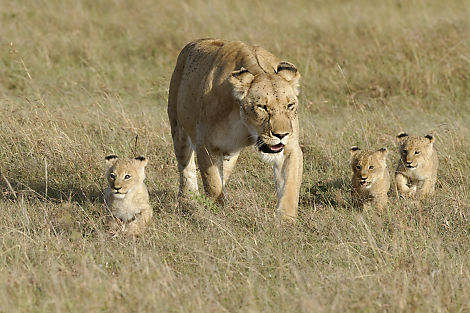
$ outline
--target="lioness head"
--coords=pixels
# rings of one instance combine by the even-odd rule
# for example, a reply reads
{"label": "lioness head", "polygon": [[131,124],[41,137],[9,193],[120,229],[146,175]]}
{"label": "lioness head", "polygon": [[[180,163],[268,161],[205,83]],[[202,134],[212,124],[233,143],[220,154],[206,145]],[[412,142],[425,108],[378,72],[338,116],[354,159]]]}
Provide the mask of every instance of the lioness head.
{"label": "lioness head", "polygon": [[401,161],[404,167],[408,170],[414,170],[418,168],[428,161],[432,154],[433,148],[434,137],[431,135],[427,135],[423,137],[419,136],[410,136],[404,132],[400,132],[397,136],[400,145],[400,149]]}
{"label": "lioness head", "polygon": [[292,123],[297,114],[298,96],[298,83],[300,75],[294,65],[287,62],[281,62],[277,67],[273,73],[265,73],[254,75],[244,68],[233,72],[229,80],[232,87],[233,94],[240,103],[240,117],[250,131],[252,136],[256,138],[256,144],[259,150],[265,154],[277,154],[281,153],[286,145],[293,130]]}
{"label": "lioness head", "polygon": [[145,174],[144,169],[148,160],[141,156],[137,157],[134,159],[120,159],[115,155],[109,155],[105,157],[106,163],[106,179],[108,180],[109,186],[116,198],[124,198],[127,193],[136,185],[143,182],[145,178]]}
{"label": "lioness head", "polygon": [[364,151],[356,146],[352,146],[350,150],[351,156],[351,165],[353,172],[353,176],[359,181],[362,188],[370,188],[372,185],[378,178],[383,177],[384,171],[387,171],[386,159],[388,152],[387,148],[382,148],[376,151]]}

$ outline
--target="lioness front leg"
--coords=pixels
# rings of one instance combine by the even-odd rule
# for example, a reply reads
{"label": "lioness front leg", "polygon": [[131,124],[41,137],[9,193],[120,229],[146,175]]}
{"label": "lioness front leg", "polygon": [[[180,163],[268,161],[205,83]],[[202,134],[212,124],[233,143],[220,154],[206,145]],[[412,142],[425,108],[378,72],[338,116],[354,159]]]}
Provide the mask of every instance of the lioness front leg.
{"label": "lioness front leg", "polygon": [[286,146],[284,157],[277,162],[274,163],[274,176],[277,190],[278,202],[277,208],[283,219],[292,219],[297,217],[298,204],[303,166],[303,159],[302,152],[297,143],[290,149]]}
{"label": "lioness front leg", "polygon": [[224,188],[235,166],[239,156],[239,153],[238,153],[226,158],[224,156],[223,165],[223,184]]}
{"label": "lioness front leg", "polygon": [[214,200],[218,200],[221,196],[223,192],[223,161],[222,154],[213,152],[209,150],[204,146],[197,146],[197,158],[200,171],[205,191],[208,196]]}

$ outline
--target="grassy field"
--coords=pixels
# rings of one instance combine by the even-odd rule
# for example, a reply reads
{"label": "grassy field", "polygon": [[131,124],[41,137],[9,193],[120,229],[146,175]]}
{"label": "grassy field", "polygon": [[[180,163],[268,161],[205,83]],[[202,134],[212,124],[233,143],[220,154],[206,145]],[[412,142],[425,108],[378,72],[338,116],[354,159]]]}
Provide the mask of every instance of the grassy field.
{"label": "grassy field", "polygon": [[[233,1],[189,0],[185,2],[113,0],[93,1],[19,0],[0,2],[0,255],[0,312],[470,312],[470,304],[470,86],[470,6],[467,1],[405,1],[247,0]],[[178,52],[188,41],[203,37],[234,39],[260,45],[296,65],[302,74],[300,104],[301,142],[304,153],[304,173],[298,222],[293,225],[280,225],[275,213],[276,200],[270,167],[262,163],[253,148],[244,150],[229,184],[227,205],[220,208],[201,196],[192,215],[180,215],[175,211],[178,177],[166,113],[168,86]],[[368,148],[388,147],[391,151],[388,162],[392,173],[398,157],[395,135],[402,130],[414,134],[434,133],[440,158],[436,196],[417,204],[398,200],[392,191],[390,205],[382,212],[356,210],[350,206],[349,146]],[[137,239],[108,236],[102,204],[104,181],[104,155],[111,153],[129,157],[139,154],[148,156],[147,181],[155,214],[146,234]]]}

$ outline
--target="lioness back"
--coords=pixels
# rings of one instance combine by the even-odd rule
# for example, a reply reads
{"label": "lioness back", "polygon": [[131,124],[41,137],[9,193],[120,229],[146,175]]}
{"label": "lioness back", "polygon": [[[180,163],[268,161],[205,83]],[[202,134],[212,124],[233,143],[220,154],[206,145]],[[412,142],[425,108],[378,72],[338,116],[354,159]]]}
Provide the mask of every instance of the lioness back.
{"label": "lioness back", "polygon": [[420,136],[410,136],[402,131],[396,136],[399,143],[399,148],[400,158],[398,161],[396,172],[396,180],[397,188],[401,196],[423,198],[433,194],[435,190],[435,184],[437,179],[438,159],[437,153],[434,147],[434,138],[432,135]]}
{"label": "lioness back", "polygon": [[[218,39],[202,39],[189,43],[180,53],[175,70],[170,83],[168,110],[170,115],[170,119],[177,119],[184,127],[189,136],[195,140],[196,136],[196,122],[201,119],[201,114],[207,115],[206,118],[215,122],[229,112],[231,108],[222,102],[233,93],[232,86],[228,84],[227,79],[235,69],[243,67],[253,75],[266,71],[273,73],[280,61],[273,55],[262,48],[249,46],[239,41],[232,42]],[[209,104],[209,109],[201,109],[208,106]]]}
{"label": "lioness back", "polygon": [[238,41],[230,41],[214,39],[200,39],[187,44],[180,53],[170,83],[168,103],[168,112],[176,157],[180,174],[180,198],[189,192],[198,192],[194,154],[197,154],[197,159],[206,193],[214,199],[219,199],[223,194],[224,186],[234,167],[240,152],[244,147],[256,144],[264,160],[273,162],[278,194],[278,208],[284,217],[297,215],[298,197],[302,167],[302,154],[298,141],[297,94],[300,75],[294,65],[280,61],[271,53],[260,47],[248,45]]}
{"label": "lioness back", "polygon": [[376,207],[380,209],[387,203],[388,199],[387,193],[390,187],[390,176],[387,168],[386,159],[388,151],[385,147],[375,151],[362,150],[355,146],[350,148],[351,158],[351,166],[353,171],[352,180],[352,196],[354,204],[362,207],[364,204],[371,203]]}
{"label": "lioness back", "polygon": [[106,157],[106,178],[108,182],[108,186],[105,191],[105,204],[110,211],[113,217],[109,225],[113,231],[122,230],[131,235],[137,235],[141,233],[153,214],[149,201],[149,195],[144,182],[145,176],[144,169],[148,161],[143,157],[138,157],[134,159],[120,159],[114,155],[110,155]]}

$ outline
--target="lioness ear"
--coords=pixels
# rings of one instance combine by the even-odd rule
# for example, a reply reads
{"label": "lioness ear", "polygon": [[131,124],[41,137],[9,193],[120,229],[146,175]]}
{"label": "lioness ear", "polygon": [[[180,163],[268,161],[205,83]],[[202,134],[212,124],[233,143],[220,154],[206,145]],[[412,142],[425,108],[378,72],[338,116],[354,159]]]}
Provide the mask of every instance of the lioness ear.
{"label": "lioness ear", "polygon": [[145,157],[141,156],[137,156],[135,159],[138,163],[140,163],[142,167],[145,167],[147,165],[148,161]]}
{"label": "lioness ear", "polygon": [[426,138],[431,142],[429,143],[433,143],[435,139],[434,136],[433,136],[429,134],[424,137]]}
{"label": "lioness ear", "polygon": [[297,94],[299,93],[299,84],[300,74],[295,66],[291,63],[284,61],[282,61],[278,66],[276,70],[276,73],[289,82],[290,82],[295,89]]}
{"label": "lioness ear", "polygon": [[353,156],[357,153],[361,151],[361,149],[360,148],[356,146],[352,146],[350,149],[350,153],[352,157]]}
{"label": "lioness ear", "polygon": [[397,140],[400,142],[403,142],[408,136],[408,134],[404,132],[400,132],[397,136]]}
{"label": "lioness ear", "polygon": [[238,100],[242,100],[246,95],[249,89],[254,78],[253,73],[252,75],[249,71],[242,67],[240,70],[234,71],[232,73],[229,79],[230,84],[232,85],[234,97],[238,99]]}
{"label": "lioness ear", "polygon": [[112,166],[116,161],[119,158],[115,155],[107,155],[105,158],[106,165],[108,168]]}

